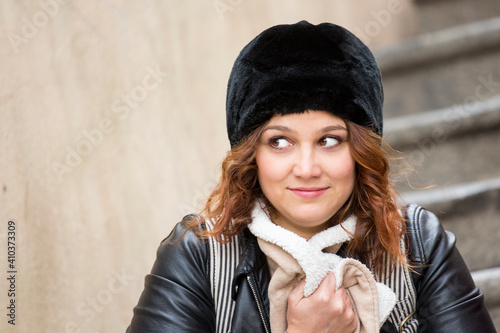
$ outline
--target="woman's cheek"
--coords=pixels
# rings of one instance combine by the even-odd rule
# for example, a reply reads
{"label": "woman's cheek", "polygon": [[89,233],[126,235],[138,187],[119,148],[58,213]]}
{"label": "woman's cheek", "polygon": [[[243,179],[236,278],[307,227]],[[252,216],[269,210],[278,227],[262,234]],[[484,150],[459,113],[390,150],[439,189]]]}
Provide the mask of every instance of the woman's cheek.
{"label": "woman's cheek", "polygon": [[276,181],[284,178],[289,171],[289,164],[287,160],[284,156],[279,156],[279,154],[275,154],[268,152],[263,152],[257,155],[257,159],[256,159],[259,172],[259,178],[262,177],[266,179]]}
{"label": "woman's cheek", "polygon": [[338,180],[344,179],[350,182],[355,176],[355,161],[348,149],[346,152],[336,158],[336,162],[330,163],[333,167],[329,170],[332,177]]}

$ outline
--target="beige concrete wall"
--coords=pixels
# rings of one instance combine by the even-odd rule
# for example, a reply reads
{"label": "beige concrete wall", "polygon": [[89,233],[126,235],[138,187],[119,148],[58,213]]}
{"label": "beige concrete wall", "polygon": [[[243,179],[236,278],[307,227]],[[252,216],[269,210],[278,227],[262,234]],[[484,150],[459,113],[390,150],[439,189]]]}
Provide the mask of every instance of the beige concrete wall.
{"label": "beige concrete wall", "polygon": [[[69,1],[62,0],[20,1],[0,1],[0,310],[0,332],[118,332],[125,331],[142,288],[144,275],[150,270],[158,243],[184,214],[194,211],[214,183],[217,167],[227,147],[224,107],[226,82],[233,61],[242,46],[258,33],[271,25],[307,19],[314,23],[332,21],[368,34],[371,47],[389,43],[412,30],[412,6],[403,0],[391,18],[381,18],[373,13],[391,9],[395,1],[357,1],[355,7],[348,1],[233,0]],[[9,219],[16,222],[15,298],[5,296],[8,289],[7,243]],[[16,326],[8,325],[9,300],[16,299]]]}

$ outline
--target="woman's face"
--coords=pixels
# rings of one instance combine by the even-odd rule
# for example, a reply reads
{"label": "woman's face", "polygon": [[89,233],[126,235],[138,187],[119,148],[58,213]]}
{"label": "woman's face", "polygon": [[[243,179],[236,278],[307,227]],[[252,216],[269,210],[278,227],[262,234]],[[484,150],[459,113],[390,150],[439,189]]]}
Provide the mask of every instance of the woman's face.
{"label": "woman's face", "polygon": [[308,239],[325,228],[328,221],[344,204],[352,193],[355,180],[355,162],[351,154],[347,139],[348,135],[345,123],[342,119],[322,111],[309,111],[281,116],[276,114],[265,126],[258,143],[256,153],[256,160],[258,168],[258,179],[264,195],[277,210],[278,216],[275,223]]}

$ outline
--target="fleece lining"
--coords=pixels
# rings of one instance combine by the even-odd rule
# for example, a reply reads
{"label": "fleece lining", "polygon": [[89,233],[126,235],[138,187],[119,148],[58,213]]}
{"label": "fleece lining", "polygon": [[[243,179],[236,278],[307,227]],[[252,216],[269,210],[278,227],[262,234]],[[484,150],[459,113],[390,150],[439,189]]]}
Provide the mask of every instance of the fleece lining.
{"label": "fleece lining", "polygon": [[375,281],[373,275],[365,265],[359,261],[351,258],[343,258],[333,253],[323,252],[335,246],[338,250],[339,245],[351,239],[356,227],[356,216],[351,216],[340,224],[329,228],[315,235],[308,240],[273,223],[262,207],[261,203],[257,203],[252,213],[252,223],[248,226],[250,231],[258,238],[259,245],[268,258],[268,262],[272,262],[272,276],[269,288],[269,296],[271,307],[271,326],[273,332],[283,332],[286,327],[286,306],[288,294],[298,283],[301,277],[305,276],[306,281],[304,291],[304,297],[310,296],[318,287],[329,271],[334,271],[337,283],[336,288],[343,286],[349,294],[355,312],[358,318],[358,327],[356,332],[377,332],[391,312],[396,302],[396,297],[393,291],[385,285]]}

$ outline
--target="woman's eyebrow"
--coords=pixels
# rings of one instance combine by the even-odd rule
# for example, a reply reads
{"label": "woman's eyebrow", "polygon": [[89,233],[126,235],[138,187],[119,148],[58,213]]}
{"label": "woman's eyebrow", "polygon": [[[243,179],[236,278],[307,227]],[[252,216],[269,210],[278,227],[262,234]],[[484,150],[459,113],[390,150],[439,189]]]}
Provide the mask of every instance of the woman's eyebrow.
{"label": "woman's eyebrow", "polygon": [[340,125],[331,125],[333,126],[328,126],[324,128],[319,132],[324,133],[337,130],[342,130],[347,131],[347,130],[344,126]]}
{"label": "woman's eyebrow", "polygon": [[[296,133],[296,131],[286,126],[280,125],[273,125],[265,128],[264,131],[271,130],[277,130],[285,132]],[[338,130],[342,130],[347,131],[347,130],[344,126],[340,125],[332,125],[323,128],[318,132],[322,133],[326,133],[332,131]]]}
{"label": "woman's eyebrow", "polygon": [[269,126],[264,129],[264,131],[271,130],[277,130],[287,132],[295,133],[296,131],[286,126],[280,125],[272,125],[274,126]]}

